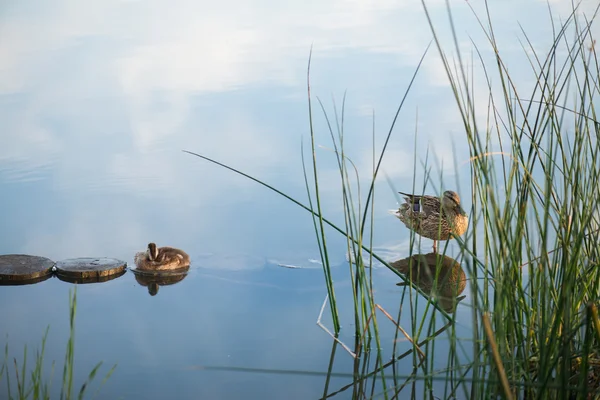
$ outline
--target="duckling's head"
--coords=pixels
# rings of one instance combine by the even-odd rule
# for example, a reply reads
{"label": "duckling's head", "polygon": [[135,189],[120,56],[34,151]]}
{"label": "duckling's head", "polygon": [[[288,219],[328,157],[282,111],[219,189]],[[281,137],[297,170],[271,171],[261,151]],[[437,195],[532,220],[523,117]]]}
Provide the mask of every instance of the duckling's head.
{"label": "duckling's head", "polygon": [[452,211],[461,215],[466,215],[465,211],[462,208],[460,204],[460,197],[456,192],[452,191],[444,191],[442,199],[442,203],[443,207],[447,210],[452,210]]}
{"label": "duckling's head", "polygon": [[148,258],[150,261],[154,261],[157,259],[158,255],[158,249],[155,243],[149,243],[148,246],[147,255],[148,253]]}

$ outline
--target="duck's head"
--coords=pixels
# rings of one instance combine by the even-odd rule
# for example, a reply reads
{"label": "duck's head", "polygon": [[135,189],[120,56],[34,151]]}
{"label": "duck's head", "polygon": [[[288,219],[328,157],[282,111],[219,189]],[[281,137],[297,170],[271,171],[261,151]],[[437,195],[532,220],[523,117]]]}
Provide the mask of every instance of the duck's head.
{"label": "duck's head", "polygon": [[158,249],[155,243],[149,243],[148,246],[147,255],[148,253],[148,259],[152,261],[156,260],[158,256]]}
{"label": "duck's head", "polygon": [[460,202],[460,197],[456,192],[452,191],[444,191],[442,199],[442,203],[443,207],[447,210],[451,210],[461,215],[466,215],[465,211],[462,208]]}

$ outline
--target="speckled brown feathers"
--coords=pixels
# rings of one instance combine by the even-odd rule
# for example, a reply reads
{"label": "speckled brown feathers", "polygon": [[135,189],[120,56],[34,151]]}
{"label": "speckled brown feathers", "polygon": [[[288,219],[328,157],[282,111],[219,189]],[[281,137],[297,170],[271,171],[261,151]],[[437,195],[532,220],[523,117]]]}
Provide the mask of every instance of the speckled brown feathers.
{"label": "speckled brown feathers", "polygon": [[433,196],[423,195],[416,195],[399,192],[404,195],[405,202],[400,205],[399,209],[395,214],[407,227],[424,237],[434,240],[434,251],[436,251],[436,240],[448,240],[452,238],[452,234],[459,236],[465,233],[468,226],[468,217],[460,205],[460,199],[457,193],[450,191],[446,191],[441,198]]}
{"label": "speckled brown feathers", "polygon": [[170,247],[163,247],[159,248],[153,243],[149,243],[147,251],[137,253],[135,257],[135,263],[138,269],[151,271],[170,270],[188,268],[190,264],[190,256],[182,250]]}

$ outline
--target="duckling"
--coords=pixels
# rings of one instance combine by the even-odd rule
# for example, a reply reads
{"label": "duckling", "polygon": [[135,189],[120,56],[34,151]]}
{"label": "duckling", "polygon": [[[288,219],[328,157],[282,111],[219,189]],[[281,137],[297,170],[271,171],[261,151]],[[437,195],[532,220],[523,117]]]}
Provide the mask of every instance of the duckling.
{"label": "duckling", "polygon": [[447,240],[451,239],[453,234],[459,236],[466,232],[468,225],[468,216],[462,208],[460,204],[460,198],[456,192],[446,190],[441,198],[427,195],[417,195],[398,192],[404,195],[405,203],[401,204],[398,211],[394,213],[407,227],[422,236],[433,240],[433,252],[437,252],[436,242],[439,240]]}
{"label": "duckling", "polygon": [[135,263],[138,269],[142,270],[157,271],[180,269],[189,267],[190,263],[190,256],[182,250],[170,247],[162,247],[158,248],[155,243],[149,243],[147,251],[143,252],[138,252],[135,256]]}

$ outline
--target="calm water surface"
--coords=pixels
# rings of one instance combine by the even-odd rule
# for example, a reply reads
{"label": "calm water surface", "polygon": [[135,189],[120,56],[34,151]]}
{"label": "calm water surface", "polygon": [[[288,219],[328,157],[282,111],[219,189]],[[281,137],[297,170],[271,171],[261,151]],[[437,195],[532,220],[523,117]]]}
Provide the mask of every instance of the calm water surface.
{"label": "calm water surface", "polygon": [[[419,1],[242,2],[175,2],[110,0],[96,3],[32,1],[5,3],[0,9],[0,254],[23,253],[60,259],[89,256],[116,257],[133,265],[133,256],[150,242],[183,248],[193,257],[190,272],[180,283],[161,287],[155,297],[129,272],[113,281],[78,286],[75,363],[78,385],[97,362],[104,361],[103,374],[115,363],[118,369],[101,389],[100,398],[178,398],[301,399],[322,397],[333,340],[315,324],[326,292],[310,214],[253,182],[180,151],[184,149],[210,156],[267,181],[301,201],[306,201],[300,151],[302,137],[308,144],[306,70],[309,51],[313,45],[311,87],[333,116],[333,100],[340,111],[345,90],[345,138],[347,150],[360,172],[364,197],[372,164],[371,131],[374,116],[378,150],[431,34]],[[397,207],[396,190],[410,190],[414,173],[420,187],[424,172],[412,169],[429,155],[435,184],[457,189],[470,209],[468,152],[456,107],[436,50],[428,54],[395,128],[376,188],[374,243],[380,255],[390,260],[407,256],[409,233],[387,210]],[[0,347],[8,340],[10,358],[21,359],[24,345],[33,351],[50,325],[45,360],[58,362],[53,389],[58,390],[68,331],[68,296],[74,285],[53,278],[30,286],[0,287]],[[528,86],[532,75],[517,39],[523,23],[530,40],[541,52],[550,47],[551,30],[545,1],[490,1],[505,60],[515,66],[514,78]],[[343,224],[338,175],[323,114],[315,112],[325,215]],[[332,231],[329,242],[342,316],[342,340],[352,345],[353,317],[344,238]],[[453,11],[464,55],[471,60],[473,38],[487,60],[492,56],[467,2],[452,1]],[[373,269],[377,299],[393,316],[398,314],[401,290],[393,273],[381,266]],[[330,393],[351,382],[352,359],[338,347]],[[448,51],[452,52],[444,2],[430,1],[430,11]],[[467,336],[471,315],[468,287],[457,311],[458,333]],[[571,1],[551,1],[556,18],[569,12]],[[487,89],[481,76],[476,75],[475,95],[487,103]],[[392,323],[383,330],[386,356],[391,356]],[[447,351],[440,341],[440,368],[445,367]],[[413,364],[409,361],[398,370],[409,374]],[[592,10],[594,2],[584,1],[582,10]],[[0,398],[7,393],[2,379]],[[350,398],[351,390],[336,397]],[[279,263],[303,268],[281,268]]]}

